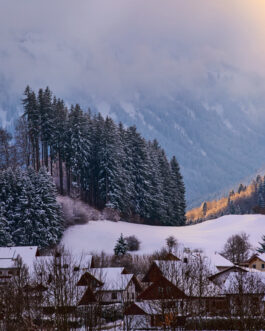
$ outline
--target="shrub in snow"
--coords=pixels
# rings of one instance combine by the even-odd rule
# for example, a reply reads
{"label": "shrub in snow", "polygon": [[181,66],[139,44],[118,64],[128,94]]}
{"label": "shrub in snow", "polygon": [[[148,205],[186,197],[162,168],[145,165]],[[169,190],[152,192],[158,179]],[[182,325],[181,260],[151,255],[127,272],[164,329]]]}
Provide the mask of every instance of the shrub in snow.
{"label": "shrub in snow", "polygon": [[122,256],[126,254],[127,250],[127,245],[124,239],[122,234],[121,234],[118,240],[117,241],[117,242],[114,249],[114,254],[117,256]]}
{"label": "shrub in snow", "polygon": [[130,251],[138,251],[140,247],[140,242],[136,236],[132,235],[133,236],[129,236],[125,238],[125,239],[127,246],[127,250]]}
{"label": "shrub in snow", "polygon": [[169,236],[166,240],[166,242],[169,252],[172,252],[173,249],[176,248],[177,244],[177,239],[173,236]]}
{"label": "shrub in snow", "polygon": [[119,213],[115,210],[111,208],[108,207],[104,208],[104,209],[102,213],[103,215],[103,219],[104,219],[116,222],[120,221],[120,217]]}

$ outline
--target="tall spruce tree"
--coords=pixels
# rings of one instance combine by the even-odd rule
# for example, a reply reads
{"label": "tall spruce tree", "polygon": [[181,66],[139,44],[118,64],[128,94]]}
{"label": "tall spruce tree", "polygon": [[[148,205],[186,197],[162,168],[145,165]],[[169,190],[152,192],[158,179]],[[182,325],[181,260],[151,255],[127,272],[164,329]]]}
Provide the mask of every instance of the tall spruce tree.
{"label": "tall spruce tree", "polygon": [[44,92],[42,89],[39,89],[38,96],[38,108],[40,119],[40,130],[41,134],[42,152],[42,165],[45,165],[48,170],[49,150],[49,146],[51,146],[52,139],[54,130],[55,122],[54,114],[52,106],[52,94],[49,88],[47,86]]}
{"label": "tall spruce tree", "polygon": [[171,200],[172,208],[172,215],[174,219],[175,223],[174,225],[185,225],[186,219],[185,213],[186,207],[185,192],[185,188],[182,176],[180,172],[180,168],[175,156],[171,159],[170,165],[171,167],[171,171],[172,195],[172,202]]}
{"label": "tall spruce tree", "polygon": [[28,122],[29,138],[31,144],[32,166],[38,171],[40,167],[39,141],[40,123],[40,118],[37,101],[36,97],[35,92],[31,90],[29,86],[27,86],[24,93],[25,97],[22,101],[24,108],[24,112],[23,116],[25,116]]}
{"label": "tall spruce tree", "polygon": [[131,151],[132,159],[131,169],[130,169],[133,182],[134,185],[132,197],[132,207],[133,213],[140,215],[142,218],[151,219],[151,214],[150,212],[152,204],[151,167],[151,161],[147,150],[147,146],[145,141],[136,130],[136,127],[129,127],[128,130],[128,146]]}
{"label": "tall spruce tree", "polygon": [[0,173],[0,202],[5,204],[1,212],[1,220],[0,225],[2,233],[5,231],[9,234],[11,238],[8,242],[12,242],[16,245],[37,245],[41,247],[49,246],[58,242],[63,232],[63,222],[60,213],[60,209],[56,202],[55,188],[50,178],[44,169],[41,169],[39,173],[30,168],[26,170],[17,169],[13,170],[10,168]]}
{"label": "tall spruce tree", "polygon": [[69,114],[68,125],[68,131],[65,151],[66,159],[66,165],[68,172],[68,193],[70,193],[71,180],[75,183],[77,187],[87,187],[87,178],[85,175],[89,166],[90,156],[90,141],[87,130],[87,125],[86,118],[83,113],[83,112],[78,104],[76,106],[72,106]]}
{"label": "tall spruce tree", "polygon": [[106,206],[115,209],[119,210],[121,209],[124,191],[123,190],[123,174],[120,161],[122,156],[122,148],[120,138],[115,125],[113,121],[108,116],[105,121],[103,134],[101,135],[101,139],[99,143],[98,158],[99,173],[98,176],[98,188],[100,200],[101,201],[100,205],[101,207]]}

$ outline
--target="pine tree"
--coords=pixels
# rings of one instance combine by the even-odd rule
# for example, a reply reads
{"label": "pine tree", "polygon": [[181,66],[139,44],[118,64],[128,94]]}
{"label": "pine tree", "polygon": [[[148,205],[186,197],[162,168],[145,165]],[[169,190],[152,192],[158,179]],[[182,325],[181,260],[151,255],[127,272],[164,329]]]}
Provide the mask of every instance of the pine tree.
{"label": "pine tree", "polygon": [[10,230],[9,225],[8,227],[8,222],[5,216],[5,206],[4,202],[0,202],[0,246],[4,247],[9,246],[10,246],[13,244],[12,239],[9,232]]}
{"label": "pine tree", "polygon": [[40,118],[40,130],[41,134],[42,152],[42,165],[45,165],[48,170],[48,158],[49,156],[48,151],[48,147],[51,145],[53,134],[55,123],[54,117],[54,113],[52,107],[52,94],[49,88],[47,86],[44,92],[42,89],[39,89],[38,96],[38,110]]}
{"label": "pine tree", "polygon": [[118,240],[117,241],[117,242],[114,249],[114,254],[117,256],[122,256],[126,254],[127,250],[127,246],[126,242],[123,237],[123,234],[121,234]]}
{"label": "pine tree", "polygon": [[29,139],[31,143],[32,155],[32,166],[38,171],[40,167],[39,146],[40,119],[40,116],[38,108],[37,101],[35,93],[31,90],[29,86],[27,86],[24,93],[25,97],[22,102],[24,107],[24,112],[23,116],[27,119],[29,134]]}
{"label": "pine tree", "polygon": [[14,170],[8,169],[0,173],[0,201],[5,203],[5,208],[1,212],[0,232],[10,234],[11,240],[7,237],[7,242],[12,242],[16,245],[36,245],[42,247],[46,247],[58,242],[63,232],[63,222],[61,216],[59,207],[56,201],[56,195],[55,188],[50,178],[45,169],[41,169],[39,173],[35,172],[32,168],[25,170],[18,168]]}
{"label": "pine tree", "polygon": [[172,215],[174,216],[175,220],[175,225],[185,225],[186,219],[186,215],[185,217],[186,211],[185,188],[182,176],[180,172],[180,167],[174,155],[170,163],[171,167],[171,174],[172,178],[171,181],[173,188],[172,193],[173,191],[172,203],[173,207],[173,211]]}
{"label": "pine tree", "polygon": [[[122,217],[135,218],[140,218],[145,222],[152,224],[175,225],[185,225],[185,188],[178,164],[175,157],[169,162],[163,149],[158,145],[157,141],[151,142],[146,141],[137,131],[135,127],[124,129],[122,125],[117,126],[111,118],[104,119],[99,113],[92,118],[90,112],[84,113],[79,105],[72,106],[69,113],[62,100],[58,99],[54,96],[52,102],[52,94],[49,88],[39,90],[37,101],[34,93],[28,86],[25,91],[23,123],[27,137],[22,137],[19,149],[25,151],[26,161],[21,162],[29,167],[30,163],[38,172],[40,168],[39,144],[41,140],[43,164],[48,168],[48,160],[50,156],[50,169],[52,174],[52,163],[58,160],[60,193],[64,194],[64,177],[66,173],[67,185],[67,193],[79,196],[85,201],[98,208],[110,207],[120,212]],[[23,218],[19,222],[25,222],[24,226],[20,226],[21,233],[16,232],[17,239],[22,236],[22,232],[34,225],[27,223],[27,219],[31,219],[36,214],[45,223],[45,218],[33,209],[27,209],[27,200],[34,200],[37,207],[39,203],[39,194],[29,199],[22,184],[20,188],[14,186],[16,193],[17,209],[22,208],[18,215],[24,210]],[[25,179],[25,187],[29,185],[28,192],[34,191],[36,185]],[[16,217],[13,217],[12,225],[16,223]]]}
{"label": "pine tree", "polygon": [[37,209],[37,211],[40,211],[38,226],[36,230],[38,234],[37,240],[40,246],[44,247],[52,245],[58,243],[61,238],[63,231],[63,223],[59,206],[56,200],[56,189],[51,177],[47,172],[45,168],[41,168],[39,173],[31,173],[31,180],[34,184],[36,194],[38,198],[40,204]]}
{"label": "pine tree", "polygon": [[133,191],[131,203],[132,210],[134,214],[137,214],[146,219],[150,219],[151,215],[150,212],[152,205],[152,190],[151,179],[152,173],[151,171],[152,167],[150,158],[148,154],[147,144],[137,131],[135,127],[131,127],[127,129],[128,135],[128,147],[131,153],[131,168],[130,170],[132,178],[133,184]]}
{"label": "pine tree", "polygon": [[105,206],[121,211],[123,204],[123,193],[124,195],[123,186],[123,174],[121,164],[122,152],[122,148],[121,143],[117,129],[113,121],[108,117],[107,117],[105,121],[104,130],[99,143],[98,158],[98,165],[99,169],[98,178],[98,190],[101,203],[100,202],[100,207]]}
{"label": "pine tree", "polygon": [[66,158],[66,165],[68,172],[68,193],[70,193],[70,181],[73,181],[77,187],[81,187],[88,190],[88,184],[87,171],[89,167],[90,157],[90,150],[91,146],[89,136],[87,120],[78,104],[74,107],[72,106],[69,116],[68,125],[68,132],[65,152]]}
{"label": "pine tree", "polygon": [[65,160],[65,153],[67,145],[66,146],[67,136],[67,123],[68,111],[64,104],[63,100],[57,99],[54,96],[53,102],[53,106],[52,104],[54,115],[54,128],[52,136],[51,147],[51,157],[52,161],[58,160],[59,168],[59,176],[60,194],[63,195],[64,193],[64,178],[63,163]]}
{"label": "pine tree", "polygon": [[169,208],[169,194],[168,190],[169,186],[169,177],[170,173],[169,164],[158,143],[155,139],[152,143],[149,143],[149,151],[150,159],[152,166],[150,170],[152,171],[150,181],[151,179],[152,195],[152,200],[151,219],[152,219],[161,224],[161,223],[166,225],[170,223],[169,220],[170,209]]}

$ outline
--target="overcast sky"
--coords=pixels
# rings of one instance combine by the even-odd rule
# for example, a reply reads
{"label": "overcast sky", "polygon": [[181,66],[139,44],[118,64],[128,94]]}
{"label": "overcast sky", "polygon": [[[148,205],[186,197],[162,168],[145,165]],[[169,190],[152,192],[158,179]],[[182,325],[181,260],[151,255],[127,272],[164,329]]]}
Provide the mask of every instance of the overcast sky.
{"label": "overcast sky", "polygon": [[[225,90],[234,95],[248,95],[262,94],[265,86],[265,0],[259,0],[118,0],[45,0],[0,0],[0,82],[0,97],[8,99],[21,94],[27,84],[35,88],[49,85],[58,95],[70,99],[76,95],[85,99],[87,95],[97,100],[131,99],[138,92],[159,95],[171,95],[184,88],[199,94],[210,93],[219,93]],[[209,72],[218,76],[218,82],[213,86],[209,85]]]}

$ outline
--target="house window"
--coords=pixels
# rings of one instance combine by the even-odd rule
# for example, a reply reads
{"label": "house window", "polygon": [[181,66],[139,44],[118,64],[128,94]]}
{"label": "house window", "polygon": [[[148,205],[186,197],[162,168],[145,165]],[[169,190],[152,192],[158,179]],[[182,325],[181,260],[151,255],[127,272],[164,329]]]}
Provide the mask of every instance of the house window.
{"label": "house window", "polygon": [[117,293],[115,292],[113,292],[111,296],[112,300],[116,300],[117,298]]}
{"label": "house window", "polygon": [[265,268],[265,264],[262,264],[262,269],[264,269]]}
{"label": "house window", "polygon": [[131,294],[133,301],[134,299],[134,293]]}
{"label": "house window", "polygon": [[9,269],[8,274],[12,274],[11,275],[14,273],[10,270]]}
{"label": "house window", "polygon": [[163,294],[164,290],[163,287],[158,287],[158,290],[159,294]]}
{"label": "house window", "polygon": [[253,266],[252,266],[255,270],[256,268],[256,264],[253,264]]}

